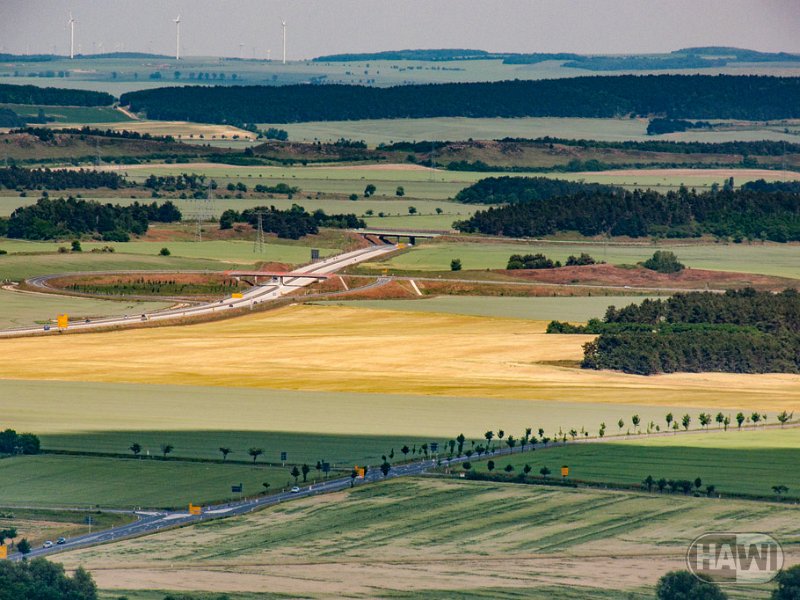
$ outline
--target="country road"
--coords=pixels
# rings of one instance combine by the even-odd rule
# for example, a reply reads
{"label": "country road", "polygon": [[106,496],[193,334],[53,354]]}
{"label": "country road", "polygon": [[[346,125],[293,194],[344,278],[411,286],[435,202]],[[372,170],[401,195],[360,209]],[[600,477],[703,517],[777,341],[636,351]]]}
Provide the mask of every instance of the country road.
{"label": "country road", "polygon": [[[456,465],[473,460],[472,457],[461,456],[445,459],[431,458],[393,466],[385,478],[378,467],[370,467],[364,478],[341,477],[300,487],[299,492],[284,491],[280,493],[205,507],[200,515],[193,515],[186,511],[155,511],[143,510],[133,512],[139,520],[129,524],[106,530],[74,537],[66,540],[64,544],[32,549],[29,557],[44,556],[59,552],[98,545],[136,536],[154,533],[167,528],[192,524],[208,520],[245,514],[255,510],[314,495],[344,490],[352,486],[358,486],[393,478],[420,475],[435,467]],[[484,454],[483,458],[493,458],[573,444],[620,443],[645,436],[652,437],[697,435],[708,434],[705,429],[662,432],[635,435],[582,438],[567,442],[556,442],[529,444],[524,448],[496,448],[490,453]],[[759,429],[775,429],[783,426],[778,424],[762,425]],[[21,555],[17,553],[8,556],[12,560],[21,560]],[[800,423],[794,422],[785,427],[800,427]]]}
{"label": "country road", "polygon": [[[244,293],[242,298],[228,297],[218,301],[167,309],[146,313],[105,318],[84,322],[71,322],[68,329],[82,331],[102,329],[111,327],[115,328],[138,325],[144,322],[157,322],[192,317],[215,315],[239,308],[251,308],[260,303],[281,298],[301,287],[309,285],[316,280],[312,278],[295,277],[284,279],[282,283],[273,283],[256,286]],[[397,246],[388,244],[380,246],[373,246],[337,255],[296,269],[293,273],[320,274],[331,274],[341,269],[364,261],[368,261],[397,250]],[[11,328],[0,331],[0,337],[12,337],[24,335],[57,335],[61,332],[55,326],[45,330],[42,326]],[[41,276],[27,280],[32,287],[46,288],[46,281],[53,276]]]}

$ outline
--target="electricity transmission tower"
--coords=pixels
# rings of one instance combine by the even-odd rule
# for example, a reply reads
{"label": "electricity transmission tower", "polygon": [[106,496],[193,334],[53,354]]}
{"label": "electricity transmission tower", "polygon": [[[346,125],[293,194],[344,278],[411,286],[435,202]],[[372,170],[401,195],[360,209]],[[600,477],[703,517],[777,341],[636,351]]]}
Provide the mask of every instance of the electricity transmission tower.
{"label": "electricity transmission tower", "polygon": [[253,251],[255,253],[263,254],[265,245],[265,238],[263,228],[263,217],[264,213],[259,211],[255,213],[257,217],[257,228]]}
{"label": "electricity transmission tower", "polygon": [[210,180],[206,190],[205,198],[195,198],[194,207],[194,215],[196,223],[196,241],[202,242],[202,226],[203,222],[214,221],[215,210],[214,197],[212,183]]}

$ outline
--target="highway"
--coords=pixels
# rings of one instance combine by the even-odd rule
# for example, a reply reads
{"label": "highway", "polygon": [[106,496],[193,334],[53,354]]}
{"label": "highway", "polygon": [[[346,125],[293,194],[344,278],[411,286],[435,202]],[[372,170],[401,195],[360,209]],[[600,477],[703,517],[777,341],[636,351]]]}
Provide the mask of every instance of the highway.
{"label": "highway", "polygon": [[[287,278],[281,283],[276,282],[257,286],[243,293],[242,298],[228,297],[218,301],[198,304],[133,315],[128,315],[98,319],[87,322],[74,321],[69,323],[69,330],[80,331],[131,326],[147,322],[157,322],[192,317],[215,315],[232,309],[251,308],[260,303],[281,298],[301,287],[309,285],[317,280],[311,278]],[[374,259],[397,250],[397,246],[388,244],[379,246],[373,246],[333,256],[295,269],[294,273],[321,274],[333,273],[347,266]],[[47,331],[41,326],[30,326],[0,330],[0,337],[11,337],[34,334],[43,335],[60,335],[59,329],[53,325]],[[28,283],[34,287],[47,288],[46,282],[52,275],[29,278]]]}

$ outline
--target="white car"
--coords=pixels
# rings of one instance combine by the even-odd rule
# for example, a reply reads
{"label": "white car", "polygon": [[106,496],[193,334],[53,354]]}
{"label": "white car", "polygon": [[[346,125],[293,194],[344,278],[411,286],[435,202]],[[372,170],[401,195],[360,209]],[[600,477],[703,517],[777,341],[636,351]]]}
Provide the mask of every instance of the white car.
{"label": "white car", "polygon": [[295,486],[290,489],[291,493],[298,493],[300,492],[300,488],[297,486]]}
{"label": "white car", "polygon": [[53,546],[53,542],[49,540],[48,540],[43,543],[43,548],[48,549],[46,548],[50,548]]}

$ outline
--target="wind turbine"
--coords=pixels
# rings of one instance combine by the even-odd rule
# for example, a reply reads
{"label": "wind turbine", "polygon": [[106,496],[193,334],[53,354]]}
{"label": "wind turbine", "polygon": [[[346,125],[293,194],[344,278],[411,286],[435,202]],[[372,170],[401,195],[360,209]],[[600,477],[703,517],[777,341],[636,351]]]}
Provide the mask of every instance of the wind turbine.
{"label": "wind turbine", "polygon": [[77,22],[73,17],[72,13],[70,13],[68,23],[70,27],[70,59],[74,59],[74,37],[75,23]]}
{"label": "wind turbine", "polygon": [[180,60],[180,15],[172,21],[176,24],[176,60]]}
{"label": "wind turbine", "polygon": [[286,30],[287,22],[284,20],[281,21],[282,26],[283,36],[283,63],[285,66],[286,62]]}

